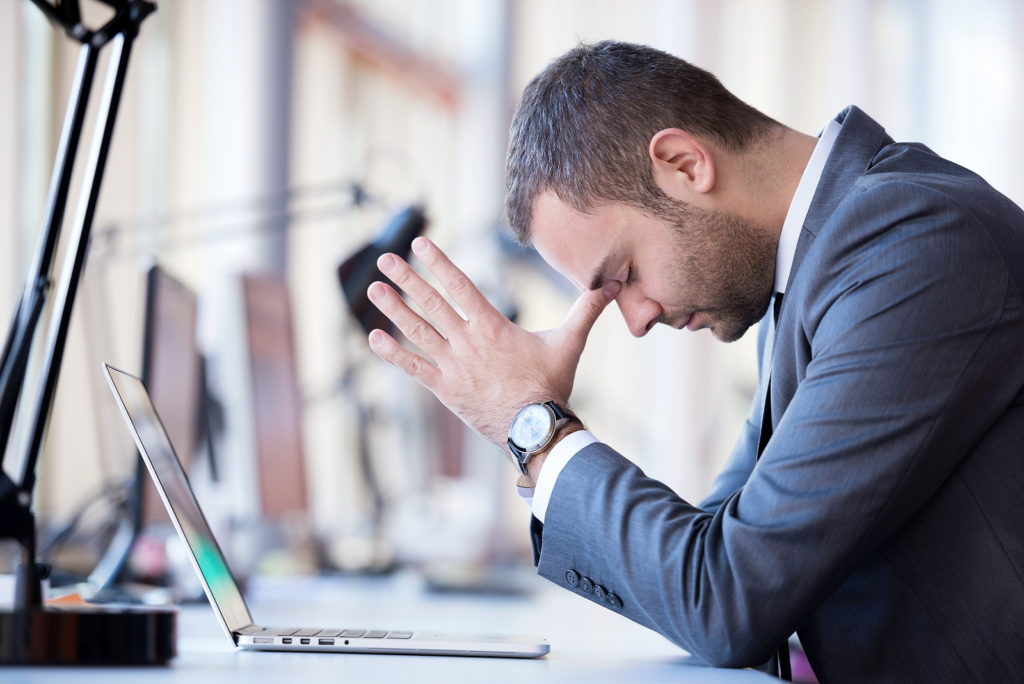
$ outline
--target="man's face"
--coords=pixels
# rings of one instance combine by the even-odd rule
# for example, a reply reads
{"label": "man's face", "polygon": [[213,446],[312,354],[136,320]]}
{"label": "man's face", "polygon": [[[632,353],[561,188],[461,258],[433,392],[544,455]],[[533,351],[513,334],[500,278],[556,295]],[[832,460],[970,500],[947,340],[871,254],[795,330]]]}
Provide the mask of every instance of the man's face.
{"label": "man's face", "polygon": [[763,316],[773,291],[776,245],[769,229],[729,214],[701,210],[667,200],[672,217],[657,217],[622,203],[604,204],[585,214],[560,200],[553,192],[544,192],[535,199],[531,231],[534,245],[544,259],[582,291],[599,287],[611,279],[623,284],[616,301],[632,335],[643,336],[657,323],[693,330],[708,328],[721,341],[734,341]]}

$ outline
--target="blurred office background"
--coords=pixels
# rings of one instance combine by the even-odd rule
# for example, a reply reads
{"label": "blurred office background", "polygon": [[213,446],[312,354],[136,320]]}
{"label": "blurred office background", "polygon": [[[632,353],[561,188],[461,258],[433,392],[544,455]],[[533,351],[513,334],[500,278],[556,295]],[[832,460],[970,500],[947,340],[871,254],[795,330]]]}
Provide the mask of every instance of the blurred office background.
{"label": "blurred office background", "polygon": [[[196,347],[206,360],[206,403],[193,391],[168,394],[182,406],[202,405],[208,440],[190,433],[187,456],[199,496],[242,572],[528,564],[527,510],[514,496],[512,469],[502,451],[466,431],[426,392],[371,355],[338,286],[338,264],[374,238],[391,215],[414,202],[426,207],[430,234],[505,312],[529,329],[557,326],[575,295],[555,273],[503,237],[503,164],[508,123],[522,87],[549,61],[580,41],[618,39],[651,44],[708,68],[742,98],[783,122],[812,134],[847,104],[857,103],[899,139],[919,141],[978,172],[1018,203],[1023,203],[1024,81],[1024,4],[1012,0],[370,0],[161,0],[137,41],[94,229],[93,248],[76,308],[38,488],[42,523],[51,537],[96,498],[117,500],[112,491],[134,471],[134,450],[98,369],[101,360],[141,373],[147,313],[147,269],[155,264],[196,297]],[[630,337],[616,311],[610,309],[597,324],[580,368],[572,404],[596,434],[693,502],[701,499],[731,449],[755,388],[754,334],[728,346],[701,334],[658,329],[639,341]],[[0,320],[8,322],[33,254],[77,50],[26,0],[0,2]],[[114,510],[109,500],[84,516],[75,534],[85,540]],[[84,573],[98,549],[86,546],[63,562]],[[270,349],[270,370],[258,367],[259,348]],[[103,18],[103,8],[84,0],[87,16]]]}

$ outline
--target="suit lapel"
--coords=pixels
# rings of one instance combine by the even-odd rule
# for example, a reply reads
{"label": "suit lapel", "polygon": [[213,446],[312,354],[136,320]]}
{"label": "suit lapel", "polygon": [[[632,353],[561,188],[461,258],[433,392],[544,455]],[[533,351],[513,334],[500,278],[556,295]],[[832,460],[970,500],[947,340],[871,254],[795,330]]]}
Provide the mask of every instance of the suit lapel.
{"label": "suit lapel", "polygon": [[[879,124],[856,106],[849,106],[835,118],[841,127],[822,172],[799,237],[785,292],[790,292],[802,261],[813,245],[818,232],[848,193],[854,184],[870,167],[881,149],[893,141]],[[791,345],[786,344],[787,332],[796,321],[796,313],[792,310],[798,303],[790,305],[788,315],[785,308],[781,311],[777,322],[773,322],[766,341],[765,358],[771,365],[767,367],[769,379],[775,372],[781,354],[792,354]],[[780,383],[784,388],[787,383],[767,382],[766,397],[770,410],[766,411],[762,423],[770,421],[769,425],[762,424],[761,432],[771,434],[788,405],[792,395],[779,389]]]}

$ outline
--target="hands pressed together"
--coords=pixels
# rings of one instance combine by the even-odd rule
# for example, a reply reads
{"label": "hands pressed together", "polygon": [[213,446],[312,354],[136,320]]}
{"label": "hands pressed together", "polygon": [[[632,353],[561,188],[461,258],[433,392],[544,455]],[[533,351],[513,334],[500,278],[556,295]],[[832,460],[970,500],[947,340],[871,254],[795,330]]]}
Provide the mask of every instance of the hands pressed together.
{"label": "hands pressed together", "polygon": [[526,404],[551,400],[566,404],[572,391],[576,369],[590,331],[603,309],[617,295],[620,283],[610,282],[602,289],[585,292],[574,303],[561,327],[541,333],[531,333],[513,324],[488,302],[468,277],[431,241],[421,236],[413,242],[413,250],[464,314],[465,318],[403,260],[394,254],[383,254],[377,262],[380,269],[424,315],[416,313],[389,284],[374,282],[368,289],[368,297],[420,351],[406,349],[385,332],[376,329],[368,336],[372,351],[424,385],[468,425],[494,444],[504,445],[514,414]]}

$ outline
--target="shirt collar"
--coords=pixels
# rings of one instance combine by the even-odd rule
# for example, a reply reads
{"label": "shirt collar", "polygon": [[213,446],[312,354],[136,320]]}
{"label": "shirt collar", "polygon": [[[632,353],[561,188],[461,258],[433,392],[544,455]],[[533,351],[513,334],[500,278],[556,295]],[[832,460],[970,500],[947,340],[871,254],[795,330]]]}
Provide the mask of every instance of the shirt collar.
{"label": "shirt collar", "polygon": [[842,126],[832,118],[824,127],[819,135],[819,139],[805,168],[793,197],[783,225],[777,250],[775,284],[775,292],[785,293],[801,230],[830,152]]}

